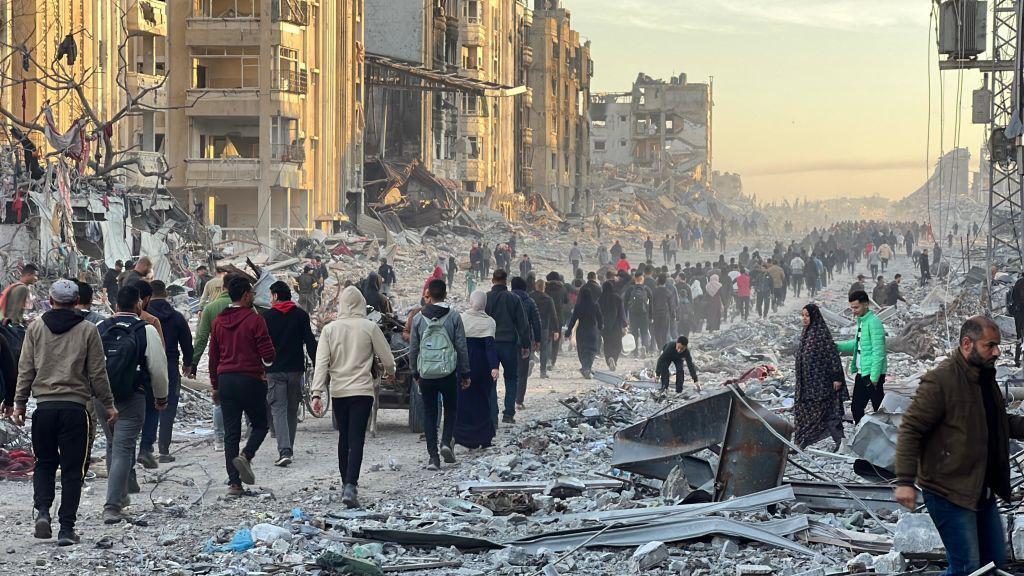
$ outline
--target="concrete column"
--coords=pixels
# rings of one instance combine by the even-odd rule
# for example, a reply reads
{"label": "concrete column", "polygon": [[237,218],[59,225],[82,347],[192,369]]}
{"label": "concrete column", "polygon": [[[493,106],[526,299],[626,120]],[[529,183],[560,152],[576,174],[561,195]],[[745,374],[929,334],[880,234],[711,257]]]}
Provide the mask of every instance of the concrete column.
{"label": "concrete column", "polygon": [[143,128],[142,141],[142,151],[156,151],[155,136],[155,121],[156,113],[152,111],[144,111],[142,117]]}
{"label": "concrete column", "polygon": [[271,85],[271,72],[274,68],[273,63],[273,48],[270,41],[271,29],[273,25],[270,0],[261,0],[260,32],[261,44],[260,48],[259,111],[259,172],[260,176],[257,188],[257,199],[255,227],[258,239],[264,246],[264,250],[272,255],[272,201],[271,184],[277,180],[272,170],[272,148],[271,119],[272,103],[270,95]]}

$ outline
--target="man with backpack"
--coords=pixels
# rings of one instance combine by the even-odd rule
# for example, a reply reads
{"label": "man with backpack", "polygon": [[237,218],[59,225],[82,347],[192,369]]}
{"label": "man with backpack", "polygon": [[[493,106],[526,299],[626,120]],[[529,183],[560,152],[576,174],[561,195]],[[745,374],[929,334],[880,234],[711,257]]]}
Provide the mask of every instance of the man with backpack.
{"label": "man with backpack", "polygon": [[101,339],[95,327],[73,309],[78,297],[78,286],[71,280],[61,279],[51,285],[49,295],[52,309],[43,315],[40,322],[34,322],[27,331],[20,360],[13,418],[16,425],[23,426],[29,394],[36,398],[37,406],[32,419],[32,442],[36,463],[33,478],[34,536],[45,540],[52,537],[50,509],[55,496],[55,480],[58,465],[61,471],[61,504],[58,513],[60,525],[58,544],[66,547],[80,540],[74,529],[91,445],[88,441],[91,423],[87,407],[93,396],[98,397],[104,408],[108,425],[114,425],[118,417],[107,376]]}
{"label": "man with backpack", "polygon": [[641,357],[641,348],[644,348],[644,354],[650,351],[651,347],[650,325],[651,313],[653,302],[653,293],[645,283],[645,279],[642,269],[638,269],[634,276],[634,284],[628,288],[624,296],[624,302],[628,317],[629,328],[636,342],[636,349],[634,354],[636,358]]}
{"label": "man with backpack", "polygon": [[129,480],[136,460],[136,450],[145,420],[148,401],[147,396],[151,397],[157,412],[167,407],[168,385],[167,361],[162,341],[155,327],[140,318],[142,304],[135,284],[126,284],[119,288],[116,314],[99,325],[106,362],[106,369],[117,412],[119,416],[115,425],[107,429],[108,477],[106,500],[103,512],[104,524],[116,524],[126,519],[122,508],[127,505]]}
{"label": "man with backpack", "polygon": [[[155,280],[151,283],[152,297],[147,305],[147,312],[159,320],[163,331],[165,356],[167,360],[169,385],[167,408],[160,412],[147,411],[140,449],[140,461],[143,453],[153,458],[153,442],[157,441],[159,452],[159,463],[168,463],[176,461],[169,451],[180,392],[181,376],[182,372],[188,373],[194,352],[192,342],[192,335],[187,321],[182,314],[175,309],[168,300],[168,295],[165,282]],[[183,365],[179,371],[179,360],[183,360]]]}
{"label": "man with backpack", "polygon": [[[268,433],[267,387],[265,367],[272,365],[277,355],[265,322],[253,309],[254,291],[248,279],[237,275],[228,282],[228,293],[231,300],[230,306],[218,315],[214,321],[210,339],[209,370],[215,403],[221,404],[225,429],[224,446],[225,460],[229,483],[228,496],[235,498],[245,495],[241,483],[255,484],[255,477],[250,463]],[[248,417],[252,427],[245,448],[239,453],[242,413]]]}
{"label": "man with backpack", "polygon": [[438,416],[438,394],[442,396],[444,413],[441,438],[440,455],[446,463],[454,463],[453,437],[457,408],[459,382],[464,390],[470,386],[470,365],[465,332],[461,317],[458,313],[453,312],[446,301],[447,286],[443,280],[432,280],[428,285],[425,297],[426,304],[413,320],[409,353],[409,362],[413,369],[413,377],[418,384],[424,403],[425,433],[429,459],[428,468],[432,470],[440,469],[437,432]]}
{"label": "man with backpack", "polygon": [[302,348],[312,362],[316,356],[317,342],[312,332],[309,315],[292,301],[292,294],[288,284],[278,280],[270,286],[272,301],[271,308],[262,314],[276,352],[275,362],[267,369],[268,402],[275,429],[279,456],[275,466],[285,467],[291,464],[298,419],[298,410],[302,394],[302,379],[306,369]]}
{"label": "man with backpack", "polygon": [[492,289],[487,295],[486,313],[495,320],[496,327],[495,338],[495,346],[504,375],[505,393],[502,422],[509,424],[514,423],[515,403],[518,393],[518,370],[519,358],[529,358],[531,345],[530,326],[523,306],[519,298],[510,292],[507,285],[508,276],[506,271],[499,268],[494,271],[492,278]]}

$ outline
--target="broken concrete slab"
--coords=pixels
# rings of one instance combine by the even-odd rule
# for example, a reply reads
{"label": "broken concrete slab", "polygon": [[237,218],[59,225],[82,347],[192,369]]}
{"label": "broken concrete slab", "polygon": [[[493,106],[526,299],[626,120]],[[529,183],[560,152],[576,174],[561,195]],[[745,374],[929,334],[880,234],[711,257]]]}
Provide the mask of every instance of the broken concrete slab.
{"label": "broken concrete slab", "polygon": [[893,550],[908,558],[929,558],[940,559],[945,557],[945,551],[939,534],[930,516],[923,513],[905,514],[897,523],[893,541]]}
{"label": "broken concrete slab", "polygon": [[634,574],[641,574],[666,562],[669,557],[668,549],[664,542],[658,541],[651,541],[637,548],[630,558],[630,567]]}

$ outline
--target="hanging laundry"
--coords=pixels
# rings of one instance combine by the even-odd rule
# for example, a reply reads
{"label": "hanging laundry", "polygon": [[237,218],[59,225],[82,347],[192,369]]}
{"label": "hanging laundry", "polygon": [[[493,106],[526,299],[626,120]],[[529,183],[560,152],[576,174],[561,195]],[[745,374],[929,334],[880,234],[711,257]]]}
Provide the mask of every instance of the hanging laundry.
{"label": "hanging laundry", "polygon": [[30,54],[27,50],[23,50],[22,55],[22,67],[24,71],[29,71],[31,62]]}
{"label": "hanging laundry", "polygon": [[57,52],[54,61],[55,62],[66,56],[68,66],[73,66],[78,54],[78,49],[77,44],[72,35],[68,33],[58,46]]}
{"label": "hanging laundry", "polygon": [[10,130],[12,137],[17,140],[24,150],[24,161],[26,169],[29,171],[33,180],[37,180],[43,177],[45,173],[39,163],[39,156],[37,148],[33,142],[19,128],[12,126]]}
{"label": "hanging laundry", "polygon": [[83,149],[85,144],[85,135],[84,133],[87,120],[83,118],[76,121],[73,125],[67,132],[61,133],[56,126],[53,116],[52,108],[47,105],[44,109],[44,113],[46,124],[44,128],[44,132],[50,145],[55,149],[61,151],[71,157],[78,159],[82,158]]}

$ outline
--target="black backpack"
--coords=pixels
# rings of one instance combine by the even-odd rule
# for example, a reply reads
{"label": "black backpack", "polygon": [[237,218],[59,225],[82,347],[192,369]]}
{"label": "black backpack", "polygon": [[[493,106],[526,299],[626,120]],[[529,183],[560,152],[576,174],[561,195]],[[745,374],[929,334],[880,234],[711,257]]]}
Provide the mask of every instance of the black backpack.
{"label": "black backpack", "polygon": [[26,330],[25,326],[18,324],[14,324],[9,320],[4,320],[0,325],[0,333],[7,341],[16,367],[18,365],[24,340],[26,334]]}
{"label": "black backpack", "polygon": [[630,289],[627,295],[627,310],[631,316],[647,316],[649,311],[648,308],[649,301],[647,297],[647,290],[646,286],[634,284]]}
{"label": "black backpack", "polygon": [[146,339],[144,333],[146,322],[138,318],[114,317],[103,321],[98,327],[102,340],[106,361],[106,368],[111,390],[116,401],[124,401],[130,399],[138,388],[140,372],[145,366]]}

